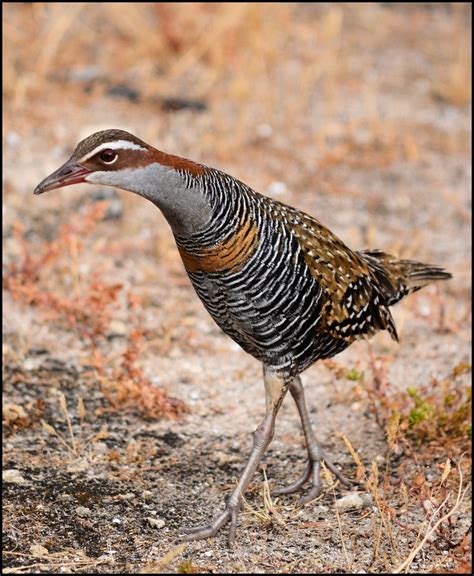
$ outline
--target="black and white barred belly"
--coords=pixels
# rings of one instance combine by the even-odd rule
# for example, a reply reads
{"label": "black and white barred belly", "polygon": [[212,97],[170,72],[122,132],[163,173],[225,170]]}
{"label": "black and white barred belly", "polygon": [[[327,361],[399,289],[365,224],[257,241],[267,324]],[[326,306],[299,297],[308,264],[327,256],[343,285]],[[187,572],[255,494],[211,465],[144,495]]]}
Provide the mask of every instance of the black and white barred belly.
{"label": "black and white barred belly", "polygon": [[287,229],[283,223],[270,218],[259,219],[258,244],[248,261],[239,269],[212,271],[187,271],[197,293],[204,305],[220,328],[249,353],[266,364],[280,371],[295,375],[318,359],[331,357],[347,347],[348,343],[319,330],[322,308],[322,290],[309,271],[297,240]]}

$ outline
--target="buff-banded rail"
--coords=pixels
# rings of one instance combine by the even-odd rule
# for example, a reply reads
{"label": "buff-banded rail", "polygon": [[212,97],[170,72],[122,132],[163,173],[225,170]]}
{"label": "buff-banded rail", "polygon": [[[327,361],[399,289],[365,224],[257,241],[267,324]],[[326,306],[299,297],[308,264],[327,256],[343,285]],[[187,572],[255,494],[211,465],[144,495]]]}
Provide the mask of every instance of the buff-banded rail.
{"label": "buff-banded rail", "polygon": [[161,210],[169,224],[186,271],[198,296],[217,325],[246,351],[262,363],[266,403],[265,416],[254,433],[253,447],[244,469],[222,512],[208,525],[185,530],[184,541],[212,537],[230,521],[229,544],[233,542],[243,495],[273,437],[276,417],[285,395],[289,391],[297,406],[307,446],[308,460],[303,475],[287,487],[277,490],[275,494],[286,494],[299,490],[309,481],[309,491],[301,500],[302,505],[317,497],[321,489],[320,473],[321,461],[345,485],[348,481],[326,455],[312,428],[307,408],[300,374],[317,360],[331,358],[359,339],[369,337],[381,330],[387,330],[394,340],[399,339],[390,308],[406,296],[434,281],[448,279],[452,276],[440,267],[397,258],[379,250],[354,251],[316,219],[299,210],[258,193],[242,182],[223,172],[180,157],[162,152],[126,131],[111,129],[98,132],[81,141],[68,161],[35,188],[36,194],[82,182],[112,186],[135,193],[149,200]]}

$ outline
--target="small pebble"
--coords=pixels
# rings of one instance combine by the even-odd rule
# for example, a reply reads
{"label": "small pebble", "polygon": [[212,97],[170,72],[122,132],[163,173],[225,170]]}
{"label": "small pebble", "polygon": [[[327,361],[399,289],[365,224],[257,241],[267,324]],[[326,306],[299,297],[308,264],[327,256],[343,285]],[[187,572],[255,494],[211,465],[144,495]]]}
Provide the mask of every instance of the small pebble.
{"label": "small pebble", "polygon": [[272,126],[266,123],[262,123],[257,126],[257,133],[259,137],[264,138],[270,138],[273,133],[273,131]]}
{"label": "small pebble", "polygon": [[154,518],[148,517],[147,520],[150,526],[159,529],[165,526],[165,521],[162,519],[158,518]]}
{"label": "small pebble", "polygon": [[344,497],[337,500],[335,505],[338,510],[343,511],[353,509],[361,509],[369,505],[364,500],[363,496],[353,493],[355,494],[350,494]]}
{"label": "small pebble", "polygon": [[34,544],[30,546],[30,553],[35,556],[45,556],[49,554],[49,553],[48,549],[41,545],[37,544]]}
{"label": "small pebble", "polygon": [[25,479],[21,474],[19,470],[15,469],[10,469],[2,472],[2,478],[3,482],[8,483],[23,484],[28,482]]}
{"label": "small pebble", "polygon": [[11,147],[13,148],[18,147],[21,143],[21,138],[17,132],[12,131],[7,133],[6,138],[6,144]]}
{"label": "small pebble", "polygon": [[368,493],[365,493],[361,495],[361,497],[364,503],[364,507],[370,507],[374,506],[374,501],[372,495]]}
{"label": "small pebble", "polygon": [[90,469],[90,465],[86,458],[81,458],[77,459],[66,467],[67,472],[70,473],[77,473],[86,471]]}
{"label": "small pebble", "polygon": [[133,493],[128,493],[120,495],[120,498],[123,500],[133,500],[135,498],[135,494]]}
{"label": "small pebble", "polygon": [[119,320],[112,320],[109,325],[109,329],[110,333],[114,334],[114,336],[126,336],[128,332],[128,330],[127,325],[123,322]]}
{"label": "small pebble", "polygon": [[385,457],[382,455],[380,454],[376,456],[375,459],[376,464],[380,467],[385,465],[386,461]]}
{"label": "small pebble", "polygon": [[153,492],[149,490],[145,490],[142,492],[142,496],[143,500],[148,501],[152,499],[153,499]]}
{"label": "small pebble", "polygon": [[107,443],[98,441],[93,444],[93,449],[96,455],[105,455],[108,450]]}
{"label": "small pebble", "polygon": [[92,515],[92,511],[88,508],[83,506],[78,506],[76,509],[76,514],[81,517],[85,517],[83,518],[89,517]]}

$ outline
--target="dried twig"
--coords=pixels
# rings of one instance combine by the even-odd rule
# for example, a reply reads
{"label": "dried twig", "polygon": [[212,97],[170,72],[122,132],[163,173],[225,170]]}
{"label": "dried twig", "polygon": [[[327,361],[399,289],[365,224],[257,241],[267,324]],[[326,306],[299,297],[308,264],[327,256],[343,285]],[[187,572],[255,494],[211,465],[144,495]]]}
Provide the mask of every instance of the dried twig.
{"label": "dried twig", "polygon": [[445,515],[441,516],[435,524],[432,524],[434,518],[438,515],[449,499],[450,494],[449,493],[437,509],[436,509],[431,518],[425,535],[419,544],[414,547],[404,562],[397,567],[393,572],[394,574],[398,574],[404,571],[406,572],[416,556],[418,554],[429,539],[436,531],[440,527],[442,523],[448,520],[458,509],[469,487],[470,486],[466,486],[463,491],[463,476],[460,464],[458,464],[459,484],[456,499],[453,506]]}

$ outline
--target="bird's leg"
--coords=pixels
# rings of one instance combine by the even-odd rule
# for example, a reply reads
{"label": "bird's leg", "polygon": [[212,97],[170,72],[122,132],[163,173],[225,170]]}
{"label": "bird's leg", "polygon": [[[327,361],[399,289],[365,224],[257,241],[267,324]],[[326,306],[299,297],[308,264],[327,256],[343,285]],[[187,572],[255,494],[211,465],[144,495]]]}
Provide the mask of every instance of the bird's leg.
{"label": "bird's leg", "polygon": [[264,366],[264,377],[266,400],[266,412],[265,417],[255,431],[252,451],[242,474],[235,489],[228,500],[224,512],[217,517],[214,522],[208,525],[184,530],[185,535],[181,540],[186,541],[201,539],[214,536],[230,520],[230,527],[228,541],[230,547],[234,541],[237,525],[237,518],[242,502],[242,497],[264,454],[273,437],[276,416],[290,384],[290,380],[286,379],[269,368]]}
{"label": "bird's leg", "polygon": [[302,476],[292,484],[284,488],[278,489],[273,492],[273,495],[278,495],[291,493],[300,489],[311,478],[312,486],[308,494],[300,499],[300,504],[305,504],[316,498],[319,494],[321,489],[320,472],[320,463],[323,459],[327,467],[342,483],[349,486],[351,482],[345,478],[331,461],[326,456],[312,428],[306,404],[303,386],[299,375],[291,382],[290,391],[295,402],[300,416],[307,447],[308,455],[308,462],[305,470]]}

